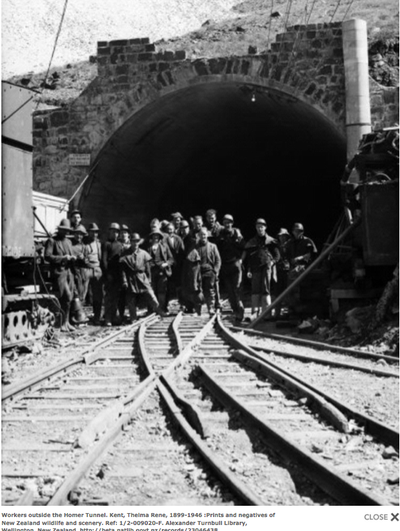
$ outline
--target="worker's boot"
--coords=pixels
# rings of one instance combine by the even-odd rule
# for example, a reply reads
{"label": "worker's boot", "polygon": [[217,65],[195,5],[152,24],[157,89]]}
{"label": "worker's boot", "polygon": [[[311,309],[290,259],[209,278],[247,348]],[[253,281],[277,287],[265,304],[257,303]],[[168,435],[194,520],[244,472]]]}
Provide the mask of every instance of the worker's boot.
{"label": "worker's boot", "polygon": [[66,303],[64,302],[61,307],[62,312],[61,314],[61,318],[62,320],[60,330],[64,332],[69,332],[75,330],[74,326],[69,322],[70,316],[70,302]]}
{"label": "worker's boot", "polygon": [[71,315],[72,313],[71,319],[72,323],[77,325],[84,324],[88,322],[88,320],[83,310],[80,299],[79,298],[75,298],[72,302],[71,307]]}
{"label": "worker's boot", "polygon": [[[262,312],[264,312],[268,307],[271,303],[271,296],[269,295],[263,295],[262,294],[261,299]],[[270,320],[271,318],[271,314],[269,314],[264,317],[264,320]]]}
{"label": "worker's boot", "polygon": [[243,321],[244,315],[245,310],[242,302],[239,302],[238,305],[237,309],[235,313],[235,319],[238,323],[239,322]]}
{"label": "worker's boot", "polygon": [[250,320],[252,321],[256,319],[259,313],[260,300],[260,296],[258,295],[251,295],[251,315]]}
{"label": "worker's boot", "polygon": [[98,325],[100,324],[101,312],[101,303],[97,302],[93,302],[93,314],[94,312],[93,323],[94,325]]}

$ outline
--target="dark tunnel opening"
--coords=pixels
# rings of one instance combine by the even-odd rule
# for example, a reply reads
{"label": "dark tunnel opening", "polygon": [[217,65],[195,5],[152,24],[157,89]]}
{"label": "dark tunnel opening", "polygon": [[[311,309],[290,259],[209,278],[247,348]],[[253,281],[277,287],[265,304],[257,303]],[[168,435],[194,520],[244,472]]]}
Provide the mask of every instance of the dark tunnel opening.
{"label": "dark tunnel opening", "polygon": [[268,223],[268,232],[273,235],[282,227],[290,228],[294,221],[300,221],[305,225],[306,233],[322,246],[341,212],[339,183],[346,160],[346,139],[331,122],[310,106],[282,93],[235,83],[213,83],[189,87],[163,97],[140,110],[118,130],[100,154],[97,167],[79,202],[86,222],[97,221],[104,230],[111,221],[122,222],[144,235],[152,218],[169,219],[172,212],[179,211],[186,217],[202,214],[209,208],[216,208],[220,219],[226,212],[235,216],[235,225],[241,228],[246,238],[253,234],[255,218],[264,217]]}

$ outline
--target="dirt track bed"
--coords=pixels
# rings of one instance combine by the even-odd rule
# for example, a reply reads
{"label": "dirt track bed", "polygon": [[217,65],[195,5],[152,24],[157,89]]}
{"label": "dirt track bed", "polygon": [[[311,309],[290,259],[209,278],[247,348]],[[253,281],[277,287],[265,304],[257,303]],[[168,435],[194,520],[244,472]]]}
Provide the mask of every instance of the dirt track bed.
{"label": "dirt track bed", "polygon": [[[285,368],[294,374],[304,378],[312,384],[345,401],[348,405],[398,429],[399,425],[399,379],[378,376],[354,370],[336,368],[316,363],[307,363],[291,358],[286,358],[271,353],[267,355],[270,361]],[[258,339],[245,334],[240,334],[241,338],[245,338],[248,343],[256,344],[261,347],[271,348],[272,342],[268,339]],[[301,354],[309,353],[310,349],[304,347],[291,345],[290,347],[285,347],[285,350],[291,350]],[[275,341],[274,346],[283,350],[283,345],[277,346]],[[365,364],[365,360],[360,360],[360,365]],[[314,351],[316,355],[323,353]],[[335,359],[335,354],[332,354],[332,359]],[[385,365],[385,369],[391,368]],[[354,359],[350,360],[353,364]]]}

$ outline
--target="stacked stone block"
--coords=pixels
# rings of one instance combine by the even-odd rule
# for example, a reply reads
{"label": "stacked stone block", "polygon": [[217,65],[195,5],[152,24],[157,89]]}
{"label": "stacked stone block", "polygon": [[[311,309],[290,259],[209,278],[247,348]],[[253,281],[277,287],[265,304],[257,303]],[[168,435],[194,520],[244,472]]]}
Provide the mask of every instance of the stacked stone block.
{"label": "stacked stone block", "polygon": [[[269,51],[259,55],[236,56],[188,60],[185,51],[170,51],[158,50],[147,38],[127,39],[99,42],[97,52],[98,76],[72,104],[56,110],[36,113],[34,117],[34,189],[64,197],[70,197],[85,177],[90,168],[69,165],[69,154],[90,153],[93,162],[110,138],[136,111],[167,93],[187,86],[193,83],[209,83],[221,80],[247,83],[265,90],[274,89],[305,101],[322,113],[340,129],[345,130],[345,90],[341,23],[327,24],[298,25],[277,36]],[[376,83],[371,85],[373,125],[377,127],[392,125],[397,121],[398,103],[397,90],[385,89]]]}

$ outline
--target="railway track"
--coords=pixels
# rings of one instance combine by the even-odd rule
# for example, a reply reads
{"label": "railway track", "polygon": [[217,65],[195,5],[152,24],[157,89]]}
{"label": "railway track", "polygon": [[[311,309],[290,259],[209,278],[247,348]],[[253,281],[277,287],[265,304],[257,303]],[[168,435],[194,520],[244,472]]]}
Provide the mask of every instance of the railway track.
{"label": "railway track", "polygon": [[244,329],[233,326],[230,329],[238,339],[250,348],[250,352],[292,374],[296,374],[306,379],[310,385],[317,386],[320,392],[326,392],[327,396],[334,395],[367,415],[372,415],[376,418],[398,429],[398,415],[392,415],[395,408],[387,406],[389,402],[398,403],[399,358],[371,352],[341,347],[295,337],[268,334],[250,329]]}
{"label": "railway track", "polygon": [[277,368],[237,339],[219,319],[178,314],[161,320],[155,316],[121,331],[60,367],[8,390],[3,395],[3,505],[19,505],[22,484],[25,491],[24,504],[50,505],[87,504],[119,505],[134,502],[139,505],[182,504],[182,491],[192,505],[246,504],[257,505],[280,504],[391,504],[397,499],[398,482],[396,453],[384,456],[387,445],[398,446],[398,433],[390,427],[354,412],[337,400],[333,404],[307,384]]}

